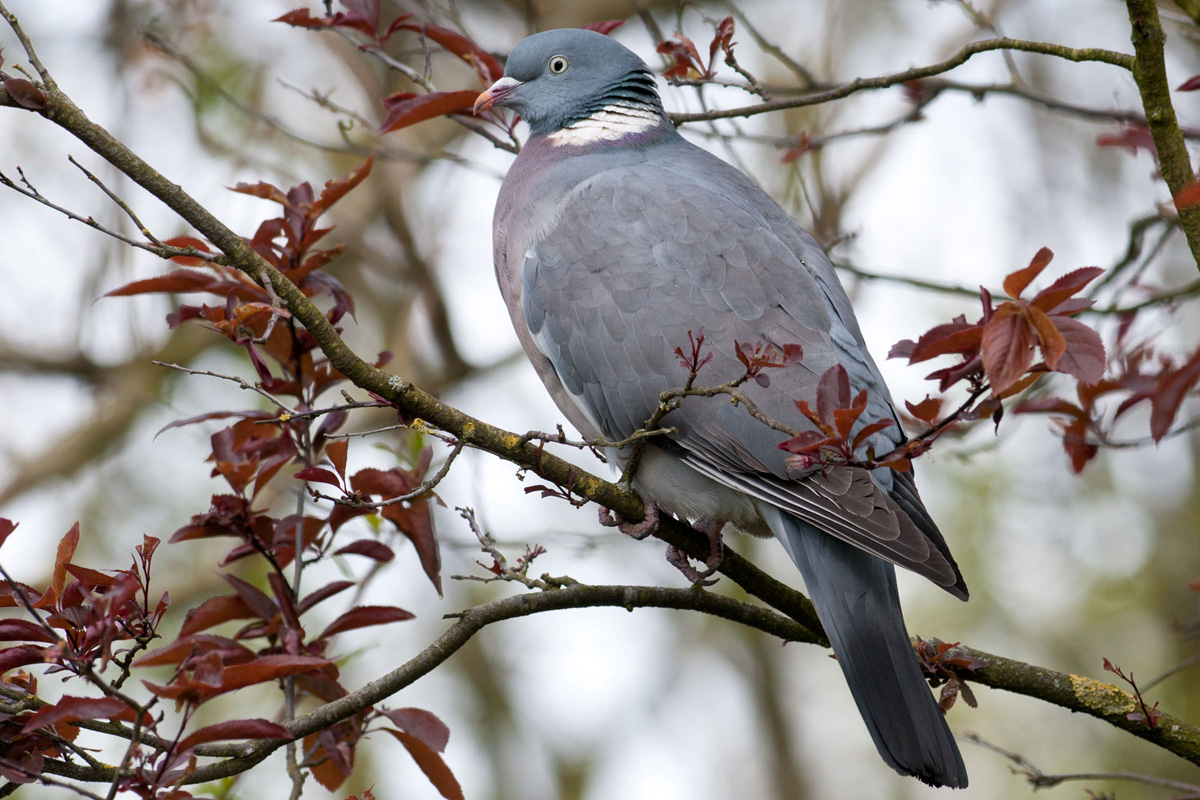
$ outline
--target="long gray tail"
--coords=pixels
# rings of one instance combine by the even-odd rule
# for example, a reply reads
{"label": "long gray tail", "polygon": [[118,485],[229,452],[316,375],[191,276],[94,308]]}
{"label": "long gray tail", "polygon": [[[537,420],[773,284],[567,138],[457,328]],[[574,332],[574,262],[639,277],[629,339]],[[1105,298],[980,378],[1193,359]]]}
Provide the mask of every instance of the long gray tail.
{"label": "long gray tail", "polygon": [[920,670],[902,617],[893,565],[783,513],[776,514],[771,525],[803,577],[861,715],[883,760],[896,770],[935,786],[966,787],[968,780],[961,754]]}

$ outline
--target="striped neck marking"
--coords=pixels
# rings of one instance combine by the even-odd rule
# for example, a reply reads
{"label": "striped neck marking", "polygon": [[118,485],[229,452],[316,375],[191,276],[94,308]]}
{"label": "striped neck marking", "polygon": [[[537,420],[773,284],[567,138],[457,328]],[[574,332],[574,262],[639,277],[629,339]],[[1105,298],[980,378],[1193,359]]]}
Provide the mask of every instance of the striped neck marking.
{"label": "striped neck marking", "polygon": [[559,130],[546,136],[556,146],[578,146],[619,140],[631,135],[647,132],[660,125],[663,119],[661,112],[648,107],[610,104],[589,116],[577,120]]}

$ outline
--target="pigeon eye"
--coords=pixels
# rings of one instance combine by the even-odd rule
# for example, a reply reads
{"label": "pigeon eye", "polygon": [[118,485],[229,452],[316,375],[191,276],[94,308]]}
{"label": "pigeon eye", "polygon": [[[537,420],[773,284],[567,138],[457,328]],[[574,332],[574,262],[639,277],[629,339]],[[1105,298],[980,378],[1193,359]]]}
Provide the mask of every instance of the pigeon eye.
{"label": "pigeon eye", "polygon": [[548,68],[551,74],[559,75],[565,72],[569,68],[569,63],[566,57],[561,55],[556,55],[551,57],[548,63]]}

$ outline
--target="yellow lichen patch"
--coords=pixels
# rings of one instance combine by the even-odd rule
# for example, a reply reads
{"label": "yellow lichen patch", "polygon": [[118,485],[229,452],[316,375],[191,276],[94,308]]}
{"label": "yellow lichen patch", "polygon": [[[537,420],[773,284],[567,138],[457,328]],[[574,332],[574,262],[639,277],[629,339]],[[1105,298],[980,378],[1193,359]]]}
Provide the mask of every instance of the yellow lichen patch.
{"label": "yellow lichen patch", "polygon": [[467,422],[462,427],[462,440],[469,440],[474,437],[475,429],[475,424],[471,422]]}
{"label": "yellow lichen patch", "polygon": [[1136,710],[1136,703],[1131,696],[1112,685],[1089,678],[1073,674],[1069,676],[1073,695],[1088,708],[1108,715],[1126,713]]}
{"label": "yellow lichen patch", "polygon": [[503,436],[503,442],[505,447],[511,449],[515,449],[519,447],[521,443],[521,437],[514,434]]}

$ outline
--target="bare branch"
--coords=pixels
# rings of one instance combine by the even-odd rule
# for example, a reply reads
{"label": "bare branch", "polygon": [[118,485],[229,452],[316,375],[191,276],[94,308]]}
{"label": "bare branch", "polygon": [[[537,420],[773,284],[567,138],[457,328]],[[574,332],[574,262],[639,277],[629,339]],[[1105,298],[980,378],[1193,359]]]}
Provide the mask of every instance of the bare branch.
{"label": "bare branch", "polygon": [[700,113],[676,113],[669,116],[677,126],[685,123],[721,119],[747,117],[769,112],[818,104],[844,98],[861,91],[887,88],[947,72],[961,65],[978,53],[996,50],[1015,50],[1054,56],[1076,62],[1092,61],[1112,64],[1127,69],[1133,69],[1133,56],[1097,48],[1075,49],[1056,44],[1004,38],[998,38],[968,44],[952,57],[939,63],[874,78],[859,78],[841,85],[793,98],[783,98],[751,106]]}

